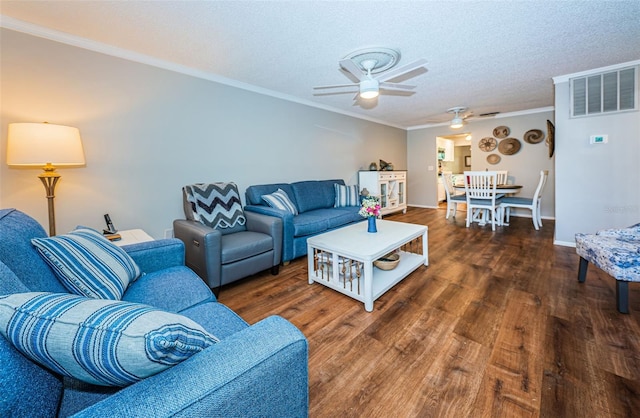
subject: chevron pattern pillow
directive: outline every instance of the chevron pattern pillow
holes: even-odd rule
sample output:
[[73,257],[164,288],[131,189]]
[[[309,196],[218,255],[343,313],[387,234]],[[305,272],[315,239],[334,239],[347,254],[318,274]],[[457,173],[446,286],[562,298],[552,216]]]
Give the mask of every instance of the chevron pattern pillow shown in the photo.
[[143,304],[87,298],[69,294],[31,292],[0,296],[0,333],[27,357],[56,373],[72,377],[88,383],[104,386],[125,386],[162,371],[220,341],[191,319],[178,314],[162,311]]
[[234,232],[247,229],[245,228],[246,221],[236,183],[215,182],[217,183],[201,183],[185,186],[183,189],[190,207],[193,213],[194,219],[209,227],[220,230],[229,230],[233,229]]

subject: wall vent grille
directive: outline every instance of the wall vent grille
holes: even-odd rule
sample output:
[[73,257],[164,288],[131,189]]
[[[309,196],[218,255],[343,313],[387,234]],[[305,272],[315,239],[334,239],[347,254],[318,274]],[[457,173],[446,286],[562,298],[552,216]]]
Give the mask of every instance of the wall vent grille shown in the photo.
[[606,113],[637,110],[638,97],[637,78],[637,66],[604,73],[590,75],[571,79],[571,101],[572,117],[591,116]]

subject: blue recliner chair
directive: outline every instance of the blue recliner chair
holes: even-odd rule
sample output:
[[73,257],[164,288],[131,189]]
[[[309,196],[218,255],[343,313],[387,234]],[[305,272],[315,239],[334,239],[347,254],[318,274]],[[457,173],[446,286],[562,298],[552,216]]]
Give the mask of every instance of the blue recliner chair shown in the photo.
[[[154,417],[182,416],[187,417],[306,417],[308,413],[308,348],[306,339],[296,327],[281,317],[271,316],[251,326],[232,311],[218,302],[207,285],[184,264],[184,245],[177,238],[130,245],[125,250],[145,274],[129,285],[123,296],[122,301],[144,304],[187,317],[220,340],[187,359],[161,372],[124,387],[99,386],[61,375],[36,363],[20,352],[4,336],[0,337],[0,416],[13,417]],[[31,238],[46,238],[45,230],[33,219],[16,209],[1,209],[0,214],[0,296],[36,292],[69,293],[31,243]]]

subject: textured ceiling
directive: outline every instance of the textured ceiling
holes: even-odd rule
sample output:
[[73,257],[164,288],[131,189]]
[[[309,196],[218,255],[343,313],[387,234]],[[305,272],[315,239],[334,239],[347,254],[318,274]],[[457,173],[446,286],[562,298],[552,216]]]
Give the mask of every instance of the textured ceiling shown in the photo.
[[[553,106],[553,77],[640,59],[640,1],[382,1],[10,1],[2,0],[0,11],[4,16],[148,56],[240,82],[264,92],[405,128],[446,121],[452,117],[445,110],[454,106],[466,106],[476,115],[487,112],[516,112]],[[413,95],[387,93],[368,101],[353,101],[354,93],[318,94],[312,86],[349,83],[348,75],[340,70],[338,61],[353,50],[381,45],[401,52],[398,67],[424,57],[427,71],[403,82],[417,86]]]

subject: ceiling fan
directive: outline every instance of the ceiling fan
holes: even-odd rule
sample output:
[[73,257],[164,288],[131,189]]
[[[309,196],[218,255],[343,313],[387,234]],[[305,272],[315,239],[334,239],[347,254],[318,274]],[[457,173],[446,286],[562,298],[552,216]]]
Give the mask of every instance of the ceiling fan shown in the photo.
[[381,90],[411,92],[416,86],[391,82],[388,81],[404,75],[426,65],[426,59],[421,59],[393,70],[374,76],[373,73],[379,72],[394,65],[396,61],[390,62],[384,59],[379,59],[381,53],[372,51],[352,57],[343,58],[339,63],[342,68],[356,77],[358,81],[350,84],[344,84],[321,86],[314,87],[314,89],[329,89],[349,87],[357,87],[358,91],[354,99],[359,96],[364,99],[371,99],[377,97]]
[[455,129],[462,128],[466,120],[473,117],[473,111],[466,114],[459,115],[464,112],[467,111],[467,107],[457,106],[458,107],[453,107],[447,110],[447,113],[455,113],[454,118],[450,122],[450,128]]

